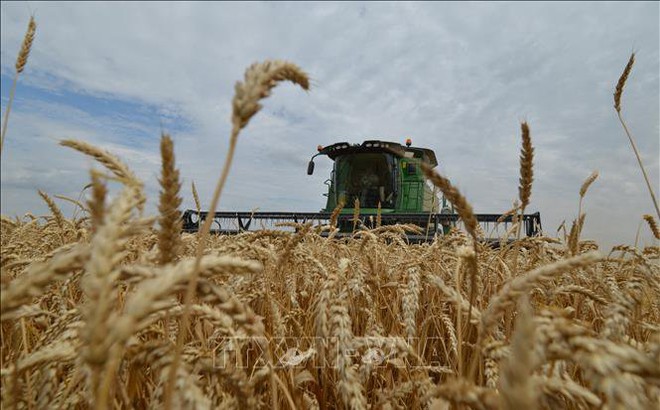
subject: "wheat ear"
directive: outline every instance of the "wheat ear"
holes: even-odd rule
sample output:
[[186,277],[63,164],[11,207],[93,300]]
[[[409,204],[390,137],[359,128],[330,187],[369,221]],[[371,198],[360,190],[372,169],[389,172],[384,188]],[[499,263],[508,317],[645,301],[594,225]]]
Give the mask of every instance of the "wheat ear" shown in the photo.
[[530,201],[533,178],[533,163],[534,149],[531,142],[530,130],[528,124],[522,121],[521,125],[522,145],[520,157],[520,162],[519,197],[521,204],[521,213],[523,213]]
[[620,122],[629,140],[636,157],[646,183],[650,195],[658,217],[660,220],[660,208],[650,182],[634,140],[621,114],[621,98],[625,84],[628,78],[635,60],[635,53],[633,52],[624,70],[617,83],[614,95],[615,108]]
[[581,186],[579,193],[580,197],[583,198],[586,194],[587,191],[592,183],[597,179],[599,175],[599,171],[595,171],[587,177]]
[[356,198],[354,202],[353,215],[353,231],[354,233],[356,229],[359,221],[360,209],[360,202],[358,198]]
[[336,343],[332,350],[333,356],[332,364],[336,366],[336,370],[338,378],[337,385],[337,389],[342,402],[346,408],[357,409],[367,409],[367,400],[357,374],[353,367],[350,354],[351,348],[351,341],[353,337],[351,330],[352,322],[346,304],[346,294],[339,294],[337,299],[330,309],[330,324],[332,336]]
[[478,223],[473,211],[472,207],[463,195],[451,184],[450,180],[435,172],[431,167],[426,164],[422,164],[422,168],[425,175],[444,195],[454,206],[461,219],[465,225],[467,231],[475,242],[477,238],[477,227]]
[[568,248],[571,255],[576,255],[579,250],[579,238],[583,227],[586,214],[581,214],[578,219],[573,222],[569,235],[568,240]]
[[[305,90],[309,90],[309,78],[298,66],[289,62],[276,60],[253,64],[245,72],[244,82],[238,82],[235,86],[235,93],[232,103],[232,129],[224,166],[216,186],[209,209],[210,215],[205,221],[199,233],[200,239],[196,254],[196,267],[188,286],[185,297],[185,305],[177,340],[174,358],[168,378],[168,387],[165,402],[165,409],[170,410],[172,403],[172,395],[178,367],[180,361],[184,335],[188,332],[189,322],[189,309],[197,282],[197,272],[201,258],[203,254],[215,212],[231,166],[238,137],[241,130],[246,127],[250,120],[262,107],[260,101],[269,96],[278,83],[285,81],[289,81],[300,86]],[[271,382],[272,404],[277,407],[275,382],[271,373]]]
[[403,316],[403,321],[405,326],[407,338],[411,341],[414,339],[417,333],[417,323],[416,319],[420,304],[420,276],[418,268],[410,268],[407,273],[407,284],[403,291],[403,296],[401,300],[401,305]]
[[578,216],[581,215],[582,203],[583,199],[585,196],[589,188],[598,177],[599,176],[599,172],[597,171],[593,171],[584,181],[580,188],[579,194],[580,196],[578,214]]
[[633,52],[630,57],[628,62],[624,69],[618,81],[615,89],[614,98],[614,107],[617,112],[621,112],[621,98],[625,85],[635,61],[635,53]]
[[646,220],[647,224],[648,223],[649,227],[653,234],[656,239],[660,240],[660,229],[657,224],[653,217],[653,216],[647,214],[642,217]]
[[91,183],[92,193],[91,197],[87,202],[90,213],[92,232],[95,232],[101,224],[103,220],[105,212],[105,201],[107,193],[107,187],[101,180],[101,173],[92,169],[91,174]]
[[62,234],[65,226],[65,220],[64,216],[59,208],[55,202],[43,191],[39,190],[38,192],[41,197],[47,205],[54,217],[56,223],[60,230]]
[[198,215],[201,211],[201,206],[200,201],[196,187],[194,181],[193,181],[191,185],[192,185],[192,192],[195,204],[196,210],[198,213]]
[[29,20],[28,28],[26,33],[16,62],[15,67],[17,73],[22,73],[26,65],[35,35],[36,31],[36,23],[33,16]]
[[380,228],[380,227],[382,223],[382,215],[381,202],[379,201],[378,203],[376,221],[376,228]]
[[22,46],[19,52],[15,66],[16,70],[8,102],[3,121],[2,132],[0,136],[0,156],[1,154],[6,133],[9,115],[14,97],[17,82],[19,74],[22,73],[26,65],[35,35],[36,31],[36,24],[33,16],[31,16],[26,33],[23,40]]
[[132,181],[137,181],[137,177],[130,171],[128,167],[124,164],[115,156],[107,151],[101,149],[83,141],[75,140],[61,140],[60,145],[74,149],[93,158],[104,166],[109,170],[118,178],[123,181],[131,182]]
[[331,228],[333,229],[337,227],[338,217],[345,205],[345,202],[342,198],[337,205],[333,210],[331,214],[329,223]]
[[165,265],[174,261],[179,253],[181,246],[181,231],[182,223],[181,214],[179,207],[182,201],[181,197],[178,195],[181,185],[179,181],[179,172],[175,167],[174,149],[172,140],[168,134],[161,135],[161,146],[162,168],[161,179],[159,180],[161,187],[159,207],[160,216],[159,220],[160,228],[158,235],[159,261],[160,265]]

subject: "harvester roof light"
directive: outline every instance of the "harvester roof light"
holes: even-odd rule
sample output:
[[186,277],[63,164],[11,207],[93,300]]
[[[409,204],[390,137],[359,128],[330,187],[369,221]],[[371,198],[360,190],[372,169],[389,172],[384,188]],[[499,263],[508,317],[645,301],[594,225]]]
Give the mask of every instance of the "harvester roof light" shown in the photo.
[[409,147],[411,146],[412,142],[411,138],[407,138],[405,142],[406,146]]
[[323,146],[322,145],[318,145],[317,148],[317,149],[319,152],[323,150]]

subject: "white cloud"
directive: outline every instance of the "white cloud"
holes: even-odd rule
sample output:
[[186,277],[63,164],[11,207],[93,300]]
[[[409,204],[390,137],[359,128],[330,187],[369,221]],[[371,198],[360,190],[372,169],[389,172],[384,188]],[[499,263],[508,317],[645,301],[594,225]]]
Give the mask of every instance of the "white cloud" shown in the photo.
[[[326,145],[341,139],[356,142],[375,137],[401,141],[410,135],[416,144],[435,149],[443,171],[463,190],[479,212],[503,212],[517,195],[519,120],[529,120],[537,155],[532,207],[542,212],[545,227],[553,231],[562,220],[575,218],[579,185],[594,168],[602,172],[587,201],[586,235],[596,235],[605,243],[633,241],[640,215],[654,211],[634,159],[612,108],[612,89],[633,47],[640,52],[624,94],[624,114],[632,128],[654,182],[658,186],[659,39],[656,3],[429,3],[31,3],[39,26],[34,48],[21,82],[45,93],[78,94],[107,100],[109,114],[67,100],[63,107],[51,102],[22,101],[11,118],[2,174],[3,211],[16,212],[40,206],[37,201],[15,193],[35,185],[50,191],[63,186],[54,180],[77,173],[76,187],[85,181],[89,161],[76,160],[54,143],[63,134],[110,146],[146,178],[152,192],[157,192],[157,141],[161,120],[167,130],[183,124],[173,135],[188,197],[190,180],[194,180],[205,202],[216,181],[226,149],[232,88],[248,64],[268,58],[292,59],[313,76],[313,90],[307,94],[289,85],[279,87],[241,137],[236,162],[221,205],[224,209],[241,208],[316,210],[323,206],[323,181],[329,171],[329,161],[318,160],[314,177],[305,176],[306,162],[318,144]],[[21,3],[2,3],[2,75],[10,75],[30,11]],[[142,113],[116,111],[123,101],[151,108]],[[38,160],[40,169],[29,168],[29,156]],[[3,110],[7,97],[3,86]]]

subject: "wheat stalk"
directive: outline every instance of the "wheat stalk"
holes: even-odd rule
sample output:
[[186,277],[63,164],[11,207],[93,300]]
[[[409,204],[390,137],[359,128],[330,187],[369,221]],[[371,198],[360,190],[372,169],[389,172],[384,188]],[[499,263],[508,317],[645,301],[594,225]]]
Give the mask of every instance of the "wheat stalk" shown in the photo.
[[11,89],[9,98],[5,112],[1,136],[0,137],[0,157],[1,155],[6,134],[8,123],[9,115],[14,97],[19,74],[22,73],[27,63],[27,61],[32,45],[36,32],[36,23],[33,16],[31,16],[26,33],[24,37],[23,42],[16,61],[15,68],[16,70]]
[[331,358],[339,377],[338,388],[341,399],[345,407],[353,409],[367,409],[367,402],[360,382],[358,376],[353,369],[350,357],[351,343],[353,336],[351,330],[351,320],[345,303],[347,295],[340,294],[330,309],[330,327],[331,333],[336,341],[336,345],[332,350]]
[[[476,278],[478,274],[477,251],[477,241],[478,223],[471,206],[465,198],[451,183],[448,179],[438,174],[427,164],[423,163],[422,168],[425,175],[443,194],[454,206],[459,216],[463,222],[469,235],[472,237],[474,250],[474,258],[470,258],[468,262],[470,281],[470,288],[468,317],[471,317],[473,307],[476,288]],[[459,334],[459,343],[465,330],[461,326],[457,326]]]
[[85,205],[78,200],[62,195],[54,195],[54,197],[68,202],[76,206],[82,210],[86,212],[90,212],[89,211]]
[[648,176],[644,167],[638,150],[634,140],[621,114],[621,98],[625,84],[628,78],[635,60],[635,53],[633,52],[624,70],[617,83],[614,95],[614,99],[615,103],[614,107],[617,112],[618,118],[628,138],[636,157],[641,170],[658,217],[660,220],[660,208],[654,192],[649,181]]
[[118,273],[116,267],[122,256],[122,249],[126,239],[126,226],[131,216],[132,209],[137,206],[137,196],[134,187],[127,186],[122,191],[120,195],[114,202],[105,216],[102,224],[92,239],[90,259],[85,267],[86,274],[83,283],[83,290],[87,298],[87,302],[84,308],[85,327],[82,336],[85,346],[83,357],[91,369],[91,387],[96,406],[103,409],[109,406],[107,394],[114,374],[105,374],[106,367],[113,348],[107,337],[109,331],[108,324],[108,319],[116,308],[117,299],[116,280]]
[[[207,218],[199,233],[200,238],[196,256],[197,268],[201,259],[213,219],[212,216],[215,212],[233,160],[234,152],[240,131],[247,126],[250,120],[262,107],[260,101],[269,96],[273,89],[279,82],[289,81],[299,85],[305,90],[309,90],[309,80],[306,74],[298,67],[290,62],[282,61],[266,61],[266,62],[254,64],[246,70],[244,82],[238,82],[235,87],[235,93],[232,103],[232,130],[230,138],[230,142],[222,172],[215,189],[209,209],[211,217]],[[176,370],[179,365],[184,334],[188,332],[189,322],[188,308],[191,304],[198,275],[193,274],[185,295],[185,308],[181,323],[181,329],[178,334],[174,360],[169,373],[167,392],[171,392],[175,381]],[[165,410],[171,410],[171,394],[167,393],[165,402]],[[274,380],[271,381],[274,402],[276,397]]]
[[518,305],[518,315],[511,343],[512,347],[512,352],[509,358],[504,362],[500,376],[500,401],[502,409],[528,409],[532,410],[537,408],[536,388],[531,377],[537,361],[534,353],[535,345],[535,330],[533,320],[533,312],[527,297],[523,296]]

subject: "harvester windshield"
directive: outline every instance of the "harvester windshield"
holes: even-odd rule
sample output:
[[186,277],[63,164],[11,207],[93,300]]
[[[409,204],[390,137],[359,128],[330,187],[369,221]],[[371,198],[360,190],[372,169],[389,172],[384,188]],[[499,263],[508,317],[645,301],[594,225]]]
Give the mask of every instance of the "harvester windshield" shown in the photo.
[[338,202],[344,202],[347,207],[352,207],[356,199],[359,199],[361,208],[377,208],[379,201],[382,208],[395,208],[395,198],[394,179],[395,159],[393,155],[386,153],[356,153],[339,156],[335,162],[335,181],[337,189]]

